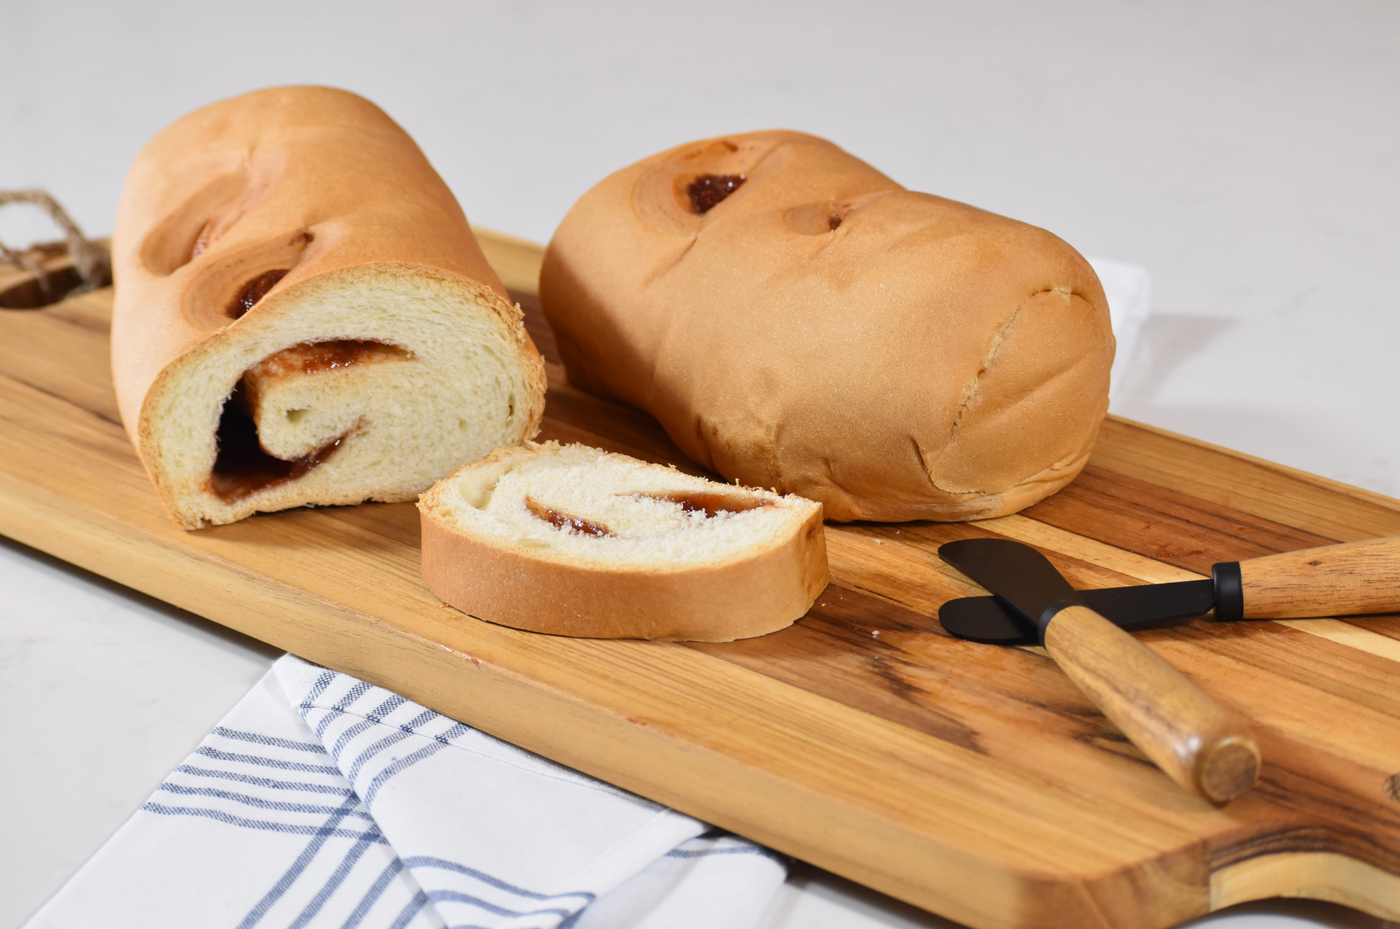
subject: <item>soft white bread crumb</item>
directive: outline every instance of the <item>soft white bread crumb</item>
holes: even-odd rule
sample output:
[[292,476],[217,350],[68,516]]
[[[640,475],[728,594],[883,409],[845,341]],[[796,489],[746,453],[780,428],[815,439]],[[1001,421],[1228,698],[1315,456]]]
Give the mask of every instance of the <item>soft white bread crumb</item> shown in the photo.
[[421,498],[424,576],[430,588],[448,603],[480,619],[537,631],[582,636],[726,641],[782,629],[805,613],[828,580],[820,504],[801,498],[717,483],[624,456],[577,445],[551,443],[499,449],[441,481]]
[[[274,290],[259,307],[162,371],[147,396],[141,413],[142,451],[168,509],[186,526],[229,523],[255,513],[303,505],[412,500],[446,472],[497,447],[525,440],[537,429],[539,409],[538,361],[524,350],[518,329],[488,300],[460,284],[409,271],[358,269],[310,281],[283,294]],[[239,382],[263,452],[289,462],[341,440],[333,453],[298,477],[235,496],[221,495],[217,464],[223,408]],[[310,372],[268,370],[268,358],[337,340],[367,343],[369,352],[348,365]]]

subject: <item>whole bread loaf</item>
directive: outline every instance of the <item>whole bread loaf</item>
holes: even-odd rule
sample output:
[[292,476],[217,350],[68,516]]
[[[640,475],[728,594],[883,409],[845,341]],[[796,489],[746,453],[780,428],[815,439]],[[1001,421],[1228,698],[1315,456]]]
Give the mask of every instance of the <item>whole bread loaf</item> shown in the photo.
[[774,130],[699,141],[655,155],[609,176],[584,195],[562,221],[545,254],[539,296],[572,383],[652,412],[687,456],[730,479],[822,501],[827,518],[842,520],[976,519],[1013,513],[1064,486],[1083,468],[1105,412],[1114,344],[1104,292],[1088,263],[1070,245],[1041,229],[929,194],[911,192],[829,142],[804,134]]
[[506,292],[488,265],[453,195],[408,135],[377,107],[352,93],[321,87],[287,87],[255,92],[201,108],[161,131],[138,155],[127,177],[112,239],[116,293],[112,339],[113,373],[122,418],[169,514],[185,528],[227,523],[254,513],[303,505],[410,500],[462,462],[534,436],[543,412],[544,366]]
[[584,637],[724,641],[764,634],[786,627],[805,613],[829,580],[820,504],[808,500],[711,482],[670,468],[587,447],[551,443],[499,450],[454,472],[421,497],[423,575],[430,589],[447,603],[477,618],[532,631]]

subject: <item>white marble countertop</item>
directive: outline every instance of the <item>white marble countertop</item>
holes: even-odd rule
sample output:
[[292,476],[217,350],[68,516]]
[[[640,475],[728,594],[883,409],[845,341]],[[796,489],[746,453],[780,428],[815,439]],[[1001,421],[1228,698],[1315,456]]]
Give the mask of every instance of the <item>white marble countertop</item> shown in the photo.
[[[478,224],[543,242],[576,196],[609,171],[678,142],[725,132],[789,126],[829,137],[908,186],[943,194],[1047,227],[1082,250],[1146,266],[1153,275],[1153,313],[1115,395],[1114,412],[1391,495],[1400,494],[1400,364],[1400,298],[1389,277],[1399,251],[1400,7],[1384,2],[1183,2],[743,4],[424,2],[395,6],[358,2],[296,7],[264,0],[205,7],[146,0],[118,5],[61,0],[42,4],[0,3],[0,188],[41,186],[55,193],[89,232],[110,231],[125,166],[148,137],[182,112],[224,96],[275,83],[332,83],[373,98],[415,136]],[[0,929],[20,924],[116,829],[276,657],[263,645],[3,540],[0,544],[0,747]],[[952,926],[820,872],[799,870],[769,920],[772,927]],[[1325,904],[1278,901],[1215,915],[1198,924],[1246,929],[1319,926],[1377,929],[1385,923]],[[51,235],[42,223],[14,208],[0,213],[0,242]]]

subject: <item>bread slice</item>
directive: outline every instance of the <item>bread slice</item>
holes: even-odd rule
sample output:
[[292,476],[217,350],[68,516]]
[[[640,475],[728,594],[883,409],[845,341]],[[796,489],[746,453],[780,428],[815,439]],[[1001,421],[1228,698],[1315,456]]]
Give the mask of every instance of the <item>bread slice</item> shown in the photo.
[[820,504],[801,498],[716,483],[669,468],[584,446],[547,443],[498,450],[443,479],[421,498],[423,575],[430,589],[449,604],[477,618],[532,631],[584,637],[725,641],[775,632],[803,616],[829,580]]
[[233,522],[255,513],[305,505],[411,500],[462,462],[535,436],[542,415],[545,380],[542,360],[523,328],[522,316],[487,263],[455,198],[408,135],[377,107],[354,94],[321,86],[263,90],[201,108],[164,129],[140,153],[128,175],[112,241],[116,290],[113,326],[113,372],[121,416],[170,516],[186,528]]

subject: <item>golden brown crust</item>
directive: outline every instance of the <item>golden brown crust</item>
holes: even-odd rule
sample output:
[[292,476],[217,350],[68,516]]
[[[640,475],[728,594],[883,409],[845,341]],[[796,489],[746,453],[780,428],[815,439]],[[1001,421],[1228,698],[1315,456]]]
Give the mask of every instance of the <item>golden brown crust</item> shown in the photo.
[[[1106,409],[1113,343],[1104,294],[1091,268],[1070,246],[1043,230],[942,198],[908,191],[829,142],[794,132],[760,132],[692,143],[648,158],[605,179],[575,204],[549,244],[541,278],[541,299],[572,383],[651,411],[686,455],[731,479],[822,500],[831,520],[969,519],[1012,513],[1063,486],[1082,469]],[[704,214],[694,213],[685,196],[690,179],[707,175],[744,175],[738,190]]]
[[[113,236],[113,265],[116,294],[112,335],[113,376],[122,420],[159,490],[169,479],[153,454],[152,400],[193,365],[240,345],[240,331],[273,320],[305,299],[379,275],[400,275],[434,283],[470,303],[489,308],[528,369],[524,439],[534,434],[542,415],[545,377],[541,359],[523,328],[522,316],[487,263],[456,200],[409,136],[374,104],[349,92],[323,87],[285,87],[254,92],[206,106],[176,121],[156,135],[135,159],[126,179]],[[229,309],[248,282],[268,270],[287,270],[274,289],[236,322]],[[176,521],[192,529],[203,521],[170,509],[170,496],[162,490],[161,496]]]
[[[458,527],[439,495],[456,475],[442,481],[420,499],[423,577],[429,588],[446,603],[478,619],[536,632],[592,638],[626,638],[721,642],[761,635],[782,629],[803,616],[829,580],[821,510],[815,507],[797,530],[777,544],[751,556],[692,566],[669,566],[665,569],[581,564],[555,552],[544,553],[478,537]],[[520,455],[521,449],[498,451],[465,468],[484,468],[504,456]]]

